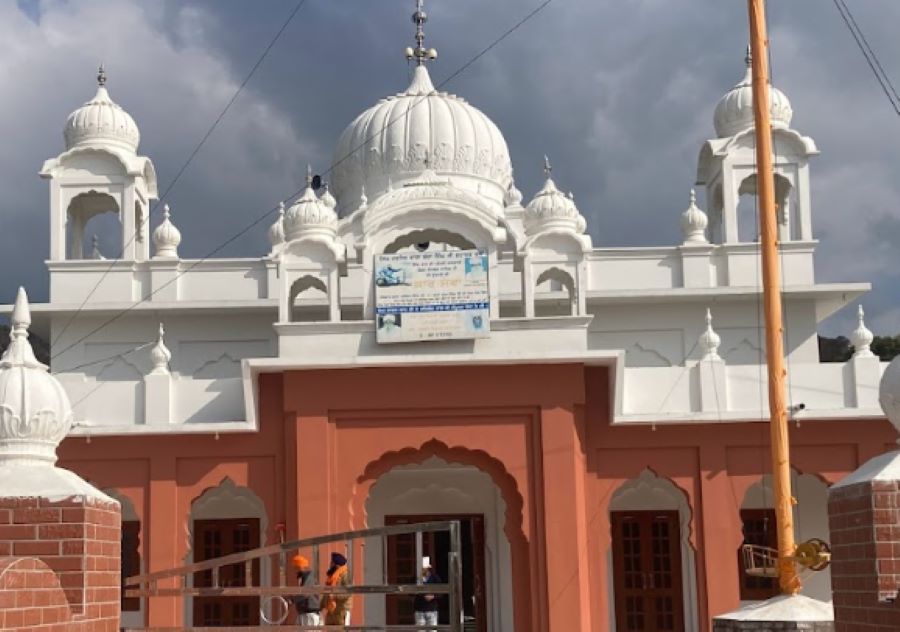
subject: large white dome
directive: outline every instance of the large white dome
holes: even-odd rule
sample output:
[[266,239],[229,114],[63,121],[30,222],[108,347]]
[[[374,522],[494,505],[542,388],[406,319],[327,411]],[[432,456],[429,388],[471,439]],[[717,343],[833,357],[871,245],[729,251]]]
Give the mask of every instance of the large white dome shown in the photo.
[[102,145],[110,144],[136,153],[140,139],[139,129],[133,118],[122,108],[111,99],[105,86],[106,80],[102,67],[97,79],[99,84],[96,96],[68,116],[64,130],[65,145],[67,150],[77,146]]
[[411,85],[402,93],[383,99],[357,117],[340,136],[335,153],[332,185],[343,216],[358,208],[363,190],[371,201],[392,186],[413,179],[427,167],[448,178],[455,186],[479,193],[501,205],[513,179],[508,147],[499,129],[487,116],[458,96],[436,91],[425,66],[417,64]]
[[[744,78],[724,95],[717,104],[714,115],[714,124],[717,135],[721,138],[733,136],[754,126],[752,75],[749,54],[746,60],[747,68]],[[771,123],[773,127],[789,127],[793,114],[791,105],[786,95],[775,87],[770,85],[770,106]]]

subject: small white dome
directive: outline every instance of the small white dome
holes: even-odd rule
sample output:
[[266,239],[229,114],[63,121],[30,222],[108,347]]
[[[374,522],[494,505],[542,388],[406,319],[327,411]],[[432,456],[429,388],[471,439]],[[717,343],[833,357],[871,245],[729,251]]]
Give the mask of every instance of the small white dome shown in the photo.
[[547,178],[543,187],[528,204],[525,208],[524,219],[524,225],[527,234],[534,234],[544,229],[561,227],[579,234],[584,232],[586,228],[586,221],[579,211],[571,195],[567,196],[558,190],[550,175],[551,168],[545,156],[545,172]]
[[10,344],[0,359],[0,465],[14,461],[56,462],[56,447],[67,434],[72,424],[72,409],[67,394],[57,379],[48,372],[48,367],[36,360],[28,336],[28,329],[31,322],[29,304],[24,289],[19,288],[11,319]]
[[680,223],[684,238],[684,243],[697,244],[704,244],[708,242],[705,232],[708,224],[708,216],[696,204],[696,192],[692,189],[690,193],[690,203],[688,209],[682,213]]
[[69,115],[64,130],[65,146],[67,150],[81,146],[96,146],[111,145],[136,153],[140,139],[139,129],[133,118],[122,108],[111,99],[105,86],[106,76],[101,66],[98,76],[98,89],[95,97]]
[[336,209],[337,205],[337,201],[334,196],[330,193],[328,184],[327,183],[323,185],[324,189],[323,193],[321,194],[320,199],[327,207],[332,209]]
[[455,186],[480,193],[502,205],[512,180],[512,168],[506,141],[498,128],[487,116],[458,96],[436,91],[425,65],[416,65],[410,86],[405,91],[382,100],[358,116],[342,133],[334,154],[334,173],[332,184],[343,214],[356,210],[363,186],[373,199],[388,190],[390,182],[397,186],[430,168],[442,176],[448,176]]
[[[723,138],[733,136],[754,126],[753,96],[752,81],[751,60],[749,50],[746,59],[747,68],[744,78],[722,97],[715,108],[714,119],[714,126],[718,137]],[[789,127],[793,114],[790,102],[785,94],[770,84],[771,123],[773,127]]]
[[181,242],[182,238],[181,233],[171,221],[170,216],[170,210],[167,203],[164,207],[164,217],[163,221],[155,230],[153,234],[153,239],[156,249],[155,258],[178,258],[178,254],[177,249]]
[[291,241],[307,234],[324,234],[332,237],[336,236],[338,220],[337,213],[315,194],[311,184],[312,178],[308,172],[307,181],[307,186],[302,195],[287,210],[284,217],[284,231],[286,241]]

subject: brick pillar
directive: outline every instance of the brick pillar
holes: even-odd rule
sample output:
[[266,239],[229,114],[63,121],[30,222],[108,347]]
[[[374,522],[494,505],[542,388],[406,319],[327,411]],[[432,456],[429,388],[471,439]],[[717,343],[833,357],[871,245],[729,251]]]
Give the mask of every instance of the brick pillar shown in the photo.
[[[0,498],[0,555],[16,558],[38,558],[54,572],[70,609],[73,622],[87,625],[80,630],[118,630],[120,599],[120,545],[121,537],[120,508],[115,501],[83,496],[74,496],[66,499],[53,501],[40,497],[17,498]],[[23,588],[23,593],[18,600],[19,605],[27,605],[29,592]]]
[[[897,599],[900,588],[900,480],[880,480],[881,476],[857,476],[853,474],[830,490],[828,509],[832,551],[832,581],[836,632],[894,632],[900,629],[900,603]],[[900,479],[900,460],[900,451],[871,460],[862,470],[868,469],[871,464],[892,462],[877,468],[883,473],[891,470]]]

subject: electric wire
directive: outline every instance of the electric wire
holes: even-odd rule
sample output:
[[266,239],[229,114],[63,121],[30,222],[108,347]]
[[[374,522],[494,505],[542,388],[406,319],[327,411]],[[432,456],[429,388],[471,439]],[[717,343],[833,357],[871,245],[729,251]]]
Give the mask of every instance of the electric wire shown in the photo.
[[[118,320],[189,272],[244,235],[280,208],[278,204],[261,213],[242,229],[179,272],[167,281],[142,298],[116,313],[96,327],[74,341],[51,357],[59,357],[68,351]],[[487,46],[466,62],[436,86],[435,92],[460,75],[477,61],[546,8],[554,0],[545,0],[495,39]],[[434,93],[421,96],[407,111],[396,116],[360,144],[353,148],[343,157],[331,165],[322,175],[328,174],[362,148],[375,137],[407,115],[409,111],[418,106]],[[305,186],[290,195],[285,201],[293,200],[305,190]],[[61,369],[57,372],[67,372],[72,369]]]
[[832,0],[835,6],[870,68],[895,113],[900,117],[900,97],[882,66],[876,54],[869,44],[863,33],[848,7],[843,0]]
[[125,250],[148,225],[153,214],[163,205],[166,198],[179,181],[184,173],[223,119],[284,32],[307,0],[299,0],[254,64],[225,106],[200,140],[195,146],[172,180],[131,236],[123,245],[117,257],[111,260],[108,266],[90,290],[74,313],[66,322],[51,342],[51,349],[69,327],[82,310],[111,270],[124,255]]

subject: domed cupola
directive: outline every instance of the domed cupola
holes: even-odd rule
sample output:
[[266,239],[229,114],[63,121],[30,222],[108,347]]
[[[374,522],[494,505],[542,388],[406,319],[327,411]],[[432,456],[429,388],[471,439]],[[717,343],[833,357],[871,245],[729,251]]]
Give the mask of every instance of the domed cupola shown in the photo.
[[0,359],[0,466],[16,461],[43,462],[53,464],[56,460],[56,448],[71,428],[73,414],[68,396],[57,379],[48,372],[47,366],[37,361],[29,341],[30,311],[25,290],[20,287],[11,317],[10,344]]
[[312,177],[311,168],[307,166],[307,186],[303,193],[287,210],[284,216],[284,230],[285,240],[289,242],[305,235],[322,234],[332,237],[336,236],[338,220],[336,212],[324,201],[318,197],[312,187]]
[[586,228],[586,221],[579,211],[572,197],[560,192],[551,177],[552,168],[546,155],[544,169],[546,177],[545,185],[526,206],[524,216],[524,224],[527,235],[534,234],[546,229],[560,228],[582,234]]
[[111,146],[136,152],[140,141],[139,129],[133,118],[121,107],[111,99],[106,87],[106,73],[101,65],[98,74],[98,87],[96,96],[68,116],[64,130],[65,150],[85,146]]
[[[754,126],[752,76],[750,51],[748,47],[745,59],[747,68],[744,78],[722,97],[715,108],[714,119],[714,124],[717,136],[721,138],[731,137]],[[790,102],[785,94],[773,86],[770,86],[771,122],[773,127],[789,128],[793,113]]]
[[420,6],[412,18],[417,27],[416,48],[407,48],[407,57],[416,61],[411,82],[405,91],[383,99],[354,119],[341,135],[334,154],[333,188],[344,216],[357,208],[363,187],[371,202],[389,190],[391,184],[398,188],[430,167],[441,177],[448,177],[453,186],[483,195],[502,209],[506,194],[512,182],[512,168],[506,141],[497,126],[483,113],[458,96],[436,90],[424,61],[436,58],[436,50],[423,48],[423,29],[427,16]]

